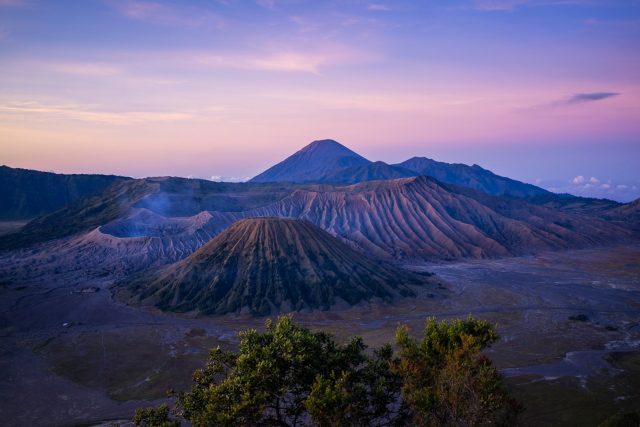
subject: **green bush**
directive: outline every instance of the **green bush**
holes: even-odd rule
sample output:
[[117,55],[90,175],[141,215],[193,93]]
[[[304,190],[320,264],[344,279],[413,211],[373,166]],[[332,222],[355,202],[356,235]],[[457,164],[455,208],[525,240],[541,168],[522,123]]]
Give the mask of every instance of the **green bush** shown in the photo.
[[[315,332],[295,324],[290,317],[279,317],[276,322],[267,321],[265,331],[261,333],[252,329],[240,333],[238,353],[212,349],[207,365],[194,373],[194,384],[189,392],[178,393],[174,413],[196,426],[288,426],[311,425],[326,426],[499,425],[512,423],[520,409],[518,404],[506,394],[500,375],[488,359],[480,354],[481,350],[498,339],[493,326],[487,322],[471,319],[438,323],[428,318],[422,340],[411,339],[407,327],[400,327],[396,333],[397,354],[390,343],[368,354],[361,337],[355,337],[345,344],[338,344],[332,335],[322,332]],[[165,426],[161,422],[170,422],[167,407],[138,411],[134,420],[138,425]]]

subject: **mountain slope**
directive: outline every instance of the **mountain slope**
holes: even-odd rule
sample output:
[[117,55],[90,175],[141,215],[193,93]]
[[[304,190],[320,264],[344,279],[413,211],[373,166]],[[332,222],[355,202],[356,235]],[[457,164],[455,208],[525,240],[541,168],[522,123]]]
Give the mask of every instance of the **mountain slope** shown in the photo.
[[561,212],[527,203],[518,199],[491,196],[484,193],[460,187],[447,186],[425,176],[385,181],[372,181],[346,186],[330,186],[322,185],[297,190],[277,203],[250,211],[246,215],[288,217],[305,219],[332,233],[352,242],[364,252],[380,257],[399,259],[435,259],[478,258],[525,254],[541,250],[565,249],[601,244],[630,237],[630,232],[619,226],[598,219]]
[[[89,231],[113,221],[124,220],[133,215],[135,209],[146,209],[162,216],[171,217],[190,217],[206,211],[217,212],[244,211],[269,204],[281,199],[292,192],[291,186],[280,184],[222,183],[194,179],[159,177],[123,181],[116,184],[97,195],[79,200],[56,211],[35,219],[27,224],[16,233],[0,236],[0,250],[13,249]],[[139,216],[130,222],[141,223],[143,218]],[[160,237],[167,233],[149,234],[150,237]],[[175,227],[170,221],[165,227]],[[117,234],[118,237],[134,237],[134,235],[128,236]],[[142,228],[149,228],[142,224]]]
[[107,277],[119,279],[151,267],[157,268],[186,258],[238,219],[234,213],[204,211],[194,216],[184,217],[166,217],[142,208],[131,208],[129,213],[120,218],[86,232],[40,243],[36,245],[8,252],[0,253],[0,277],[7,281],[17,280],[34,282],[49,281],[52,275],[81,273],[83,279]]
[[[71,247],[93,254],[103,253],[105,257],[118,257],[117,248],[122,250],[128,270],[146,267],[133,265],[136,259],[170,262],[190,254],[236,220],[251,217],[288,217],[308,220],[367,254],[382,258],[401,260],[479,258],[527,254],[538,251],[586,247],[627,240],[632,237],[631,225],[622,220],[622,212],[601,217],[562,211],[532,204],[516,198],[493,196],[467,188],[443,184],[426,176],[383,181],[371,181],[350,185],[311,184],[273,187],[269,184],[226,184],[222,186],[181,179],[152,179],[128,181],[105,193],[33,221],[18,233],[0,237],[0,249],[22,247],[100,228],[100,234]],[[238,206],[241,210],[235,212],[227,210],[229,206]],[[150,252],[143,257],[135,254],[136,250]],[[130,263],[124,254],[133,256]],[[139,248],[129,250],[128,245]]]
[[604,212],[623,206],[621,203],[606,199],[600,199],[581,197],[565,193],[558,194],[554,193],[547,194],[529,197],[525,200],[534,204],[564,211],[582,214],[599,216]]
[[60,174],[0,166],[0,219],[6,220],[11,219],[30,219],[56,210],[84,197],[96,194],[113,184],[130,178],[108,175]]
[[279,163],[253,178],[249,182],[294,182],[298,183],[315,182],[323,182],[325,177],[332,174],[341,169],[354,166],[369,165],[368,160],[335,141],[331,140],[318,140],[313,142]]
[[615,221],[617,221],[634,230],[639,237],[640,235],[640,198],[639,198],[631,202],[617,206],[601,214],[606,218]]
[[416,176],[416,173],[398,166],[392,166],[380,161],[376,161],[368,164],[344,168],[323,177],[322,182],[333,183],[351,184],[356,183],[375,180],[385,180]]
[[144,197],[158,190],[158,186],[145,180],[131,180],[117,183],[97,195],[79,200],[51,213],[39,217],[26,224],[18,233],[10,234],[0,237],[0,250],[13,249],[68,236],[77,233],[89,231],[99,226],[127,215],[134,204]]
[[477,165],[453,164],[435,161],[425,157],[414,157],[402,163],[390,165],[380,161],[373,163],[333,140],[319,140],[310,144],[286,159],[253,178],[250,182],[330,183],[335,184],[348,184],[374,180],[384,180],[425,175],[442,182],[466,187],[485,192],[492,195],[505,195],[518,198],[526,198],[553,194],[539,187],[497,175]]
[[470,166],[463,164],[453,164],[437,161],[424,157],[413,157],[413,158],[393,166],[398,166],[402,168],[410,170],[420,175],[430,176],[442,182],[466,187],[481,191],[493,195],[505,195],[513,197],[522,198],[551,194],[550,192],[539,187],[497,175],[492,172],[477,165]]
[[411,291],[406,285],[423,283],[421,277],[372,260],[351,249],[331,235],[306,221],[277,218],[252,218],[238,221],[186,259],[158,271],[147,272],[128,282],[120,284],[121,295],[134,301],[153,304],[164,310],[186,311],[195,310],[205,313],[225,313],[243,311],[257,314],[313,308],[326,309],[342,301],[352,305],[375,297],[388,300],[399,294],[410,295]]

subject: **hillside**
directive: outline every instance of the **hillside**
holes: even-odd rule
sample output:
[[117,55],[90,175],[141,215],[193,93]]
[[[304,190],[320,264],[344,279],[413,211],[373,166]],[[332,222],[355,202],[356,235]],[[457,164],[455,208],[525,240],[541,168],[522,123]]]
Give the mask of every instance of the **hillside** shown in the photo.
[[621,203],[606,199],[601,199],[581,197],[565,193],[560,194],[552,193],[548,193],[527,198],[528,202],[546,207],[574,213],[599,216],[604,212],[623,206]]
[[603,216],[610,220],[617,221],[632,229],[636,232],[636,235],[640,235],[640,198],[625,204],[621,204],[603,213]]
[[[480,258],[526,254],[538,251],[586,247],[627,240],[632,237],[631,227],[621,219],[622,212],[600,218],[536,205],[516,198],[493,196],[463,187],[444,184],[427,177],[411,177],[384,181],[370,181],[349,185],[309,184],[294,186],[278,184],[222,184],[175,178],[163,178],[127,181],[104,193],[33,221],[16,234],[0,236],[0,249],[16,248],[94,230],[98,226],[100,234],[78,245],[67,245],[78,250],[76,258],[86,260],[87,254],[99,254],[128,264],[130,269],[146,267],[133,262],[139,259],[170,262],[190,254],[235,221],[249,217],[280,217],[304,219],[352,244],[365,254],[382,258],[401,260]],[[150,252],[142,258],[136,251]],[[141,245],[141,238],[154,244]],[[120,259],[116,247],[123,252]],[[95,264],[108,261],[96,259]]]
[[130,236],[124,235],[123,222],[130,223],[125,227],[157,230],[159,234],[151,232],[145,236],[163,236],[168,233],[162,229],[174,227],[172,220],[165,221],[163,225],[157,226],[155,219],[150,225],[145,223],[142,216],[136,213],[135,209],[145,209],[164,217],[190,217],[203,212],[241,212],[272,203],[281,199],[292,192],[290,186],[279,184],[224,183],[195,179],[160,177],[124,181],[109,188],[97,195],[79,200],[58,210],[40,217],[30,222],[16,233],[0,236],[0,250],[19,248],[92,230],[97,227],[108,224],[113,221],[120,223],[120,230],[116,237],[140,237],[139,229]]
[[127,215],[134,204],[144,197],[158,190],[158,186],[144,180],[130,180],[117,183],[99,194],[79,200],[51,213],[39,217],[28,223],[17,233],[0,236],[0,250],[13,249],[28,246],[33,244],[61,238],[77,233],[89,231],[99,226]]
[[303,218],[328,231],[354,243],[364,252],[380,257],[399,259],[434,259],[481,258],[532,253],[539,250],[567,249],[608,243],[629,238],[630,232],[623,227],[598,219],[558,211],[530,204],[518,199],[491,196],[484,193],[465,188],[445,185],[425,176],[393,180],[366,182],[348,186],[319,186],[297,190],[277,203],[248,212],[252,216],[271,216]]
[[60,174],[0,166],[0,220],[30,219],[54,211],[80,199],[100,192],[115,183],[130,179],[128,178],[110,175]]
[[350,184],[374,180],[385,180],[416,176],[416,173],[398,166],[392,166],[380,161],[376,161],[365,165],[354,166],[338,170],[325,176],[321,182],[334,183]]
[[326,309],[338,303],[351,305],[373,298],[389,300],[396,296],[413,294],[408,286],[423,283],[423,278],[368,258],[353,250],[328,233],[305,221],[279,218],[252,218],[236,222],[186,259],[157,271],[149,271],[117,286],[122,297],[145,304],[152,304],[164,310],[183,311],[197,310],[204,313],[248,312],[262,315],[274,312],[317,308]]

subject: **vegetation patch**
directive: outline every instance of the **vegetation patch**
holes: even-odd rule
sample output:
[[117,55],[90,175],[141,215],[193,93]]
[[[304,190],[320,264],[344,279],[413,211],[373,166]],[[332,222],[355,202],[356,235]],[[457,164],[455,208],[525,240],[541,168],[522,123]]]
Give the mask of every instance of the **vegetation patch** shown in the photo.
[[194,383],[190,391],[176,394],[177,404],[172,414],[166,406],[138,410],[133,420],[139,426],[178,427],[182,419],[199,426],[271,425],[278,426],[318,425],[322,426],[511,425],[522,408],[520,404],[508,396],[501,377],[488,359],[480,351],[498,339],[493,326],[487,322],[471,319],[437,323],[434,319],[427,319],[421,340],[411,338],[407,327],[399,327],[396,334],[397,352],[389,343],[368,353],[361,337],[355,337],[344,344],[338,344],[332,335],[325,332],[314,332],[295,324],[290,317],[281,317],[275,323],[267,320],[265,333],[250,329],[240,333],[240,341],[237,354],[217,348],[212,350],[206,366],[196,371],[193,377]]

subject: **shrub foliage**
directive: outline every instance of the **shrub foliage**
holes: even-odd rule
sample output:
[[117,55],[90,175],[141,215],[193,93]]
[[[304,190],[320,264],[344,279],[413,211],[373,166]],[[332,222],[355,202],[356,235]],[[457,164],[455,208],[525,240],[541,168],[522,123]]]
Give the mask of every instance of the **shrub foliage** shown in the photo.
[[176,417],[187,420],[194,426],[409,426],[466,426],[511,425],[520,409],[518,404],[508,396],[499,373],[480,351],[498,339],[493,326],[487,322],[472,319],[437,322],[433,319],[427,319],[422,339],[418,340],[411,336],[407,327],[399,327],[396,334],[396,351],[389,343],[369,353],[360,336],[340,345],[329,333],[312,331],[294,323],[290,317],[279,317],[276,322],[267,321],[264,333],[251,329],[240,333],[240,342],[237,354],[216,348],[211,351],[207,365],[194,373],[194,384],[190,391],[178,393],[173,418],[166,407],[137,410],[134,420],[136,425],[150,427],[179,425]]

